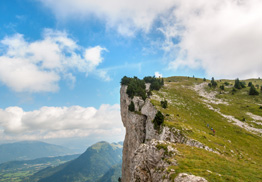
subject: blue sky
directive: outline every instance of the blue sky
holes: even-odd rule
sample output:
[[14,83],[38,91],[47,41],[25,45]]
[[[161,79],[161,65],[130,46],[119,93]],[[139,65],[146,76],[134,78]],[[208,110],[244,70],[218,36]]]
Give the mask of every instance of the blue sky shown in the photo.
[[257,27],[261,25],[261,10],[262,4],[259,0],[243,1],[212,1],[202,0],[198,2],[187,0],[183,2],[176,0],[130,1],[113,0],[109,1],[103,0],[95,2],[90,0],[83,1],[79,0],[74,1],[62,0],[55,1],[49,0],[1,0],[0,5],[0,78],[0,134],[2,142],[21,140],[63,140],[75,138],[92,140],[104,140],[108,139],[112,141],[123,140],[124,132],[119,113],[119,97],[120,81],[123,76],[137,76],[141,78],[158,73],[165,77],[180,75],[201,77],[230,78],[247,78],[260,76],[262,63],[262,34]]

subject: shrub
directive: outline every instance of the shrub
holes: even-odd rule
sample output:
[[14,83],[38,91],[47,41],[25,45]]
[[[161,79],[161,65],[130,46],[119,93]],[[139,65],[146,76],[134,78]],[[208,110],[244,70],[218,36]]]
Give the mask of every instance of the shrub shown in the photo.
[[241,84],[238,78],[235,80],[234,88],[241,89],[241,87],[242,89]]
[[144,77],[143,81],[144,79],[145,83],[151,83],[150,88],[150,90],[158,90],[164,85],[164,81],[163,77],[162,79],[149,76],[145,77]]
[[222,90],[224,90],[224,85],[221,85],[220,88]]
[[133,98],[135,96],[141,96],[143,100],[145,100],[147,96],[146,97],[145,83],[144,81],[139,79],[136,77],[134,77],[134,78],[130,80],[128,85],[127,92],[126,92],[130,98]]
[[251,85],[249,92],[249,95],[259,95],[259,93],[254,86],[255,85]]
[[134,112],[135,110],[135,106],[133,101],[131,101],[130,105],[128,107],[129,111]]
[[159,90],[161,88],[161,84],[160,83],[156,81],[157,82],[152,82],[150,86],[150,90]]
[[224,83],[227,87],[229,84],[228,82],[224,82]]
[[[140,78],[135,77],[131,78],[124,76],[121,80],[121,85],[126,85],[128,86],[126,92],[130,98],[133,98],[135,96],[141,96],[144,101],[147,97],[148,96],[152,95],[152,90],[159,90],[164,84],[164,79],[158,79],[154,77],[149,76],[144,78],[143,80],[138,79]],[[150,88],[150,90],[147,94],[146,90],[145,83],[151,83]]]
[[165,108],[169,107],[168,106],[168,104],[166,100],[160,102],[162,107]]
[[211,81],[211,85],[214,89],[217,85],[217,83],[214,79],[214,77],[212,77]]
[[248,87],[251,87],[252,83],[253,82],[249,82],[248,85]]
[[155,77],[147,76],[148,77],[144,77],[143,80],[147,83],[151,83],[155,81],[157,79]]
[[128,85],[130,82],[131,79],[133,79],[125,76],[121,79],[121,85]]
[[232,90],[232,94],[234,94],[237,90],[234,88]]
[[241,88],[246,88],[246,82],[243,81],[241,82],[240,83]]
[[158,111],[153,121],[154,125],[154,129],[159,130],[161,125],[164,121],[164,115],[159,111]]
[[206,81],[206,78],[203,78],[203,81]]

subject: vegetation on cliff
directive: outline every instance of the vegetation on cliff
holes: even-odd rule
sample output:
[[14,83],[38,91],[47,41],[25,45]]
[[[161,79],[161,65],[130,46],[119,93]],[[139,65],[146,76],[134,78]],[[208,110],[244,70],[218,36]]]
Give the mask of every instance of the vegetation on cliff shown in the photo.
[[[151,101],[157,109],[166,116],[163,125],[180,130],[182,135],[196,140],[213,149],[216,153],[183,144],[176,144],[176,147],[180,154],[172,157],[177,161],[178,165],[170,165],[169,169],[176,172],[171,178],[173,179],[180,173],[185,172],[204,177],[209,181],[261,181],[262,177],[261,170],[262,172],[262,111],[261,107],[262,99],[262,95],[249,95],[251,87],[256,89],[254,85],[262,86],[262,81],[259,79],[249,79],[244,81],[236,80],[213,80],[214,86],[209,87],[207,82],[202,79],[198,79],[185,77],[170,77],[164,79],[166,84],[160,91],[153,90],[152,94]],[[161,103],[164,99],[168,101],[168,108],[163,108]],[[252,82],[249,87],[243,86],[245,81],[247,83]],[[236,91],[232,94],[233,88]],[[220,89],[223,84],[224,89]],[[214,134],[213,130],[217,131]]]
[[[140,96],[144,100],[146,99],[148,94],[150,95],[150,92],[154,90],[158,90],[164,85],[164,81],[162,77],[162,79],[149,76],[148,77],[144,77],[142,80],[136,77],[131,78],[129,77],[124,76],[121,80],[121,85],[127,85],[127,91],[126,91],[129,97],[132,98],[135,96]],[[150,89],[147,95],[146,87],[145,83],[150,83]]]
[[156,114],[156,115],[153,121],[154,125],[154,129],[159,130],[161,125],[163,124],[164,120],[164,116],[159,110]]

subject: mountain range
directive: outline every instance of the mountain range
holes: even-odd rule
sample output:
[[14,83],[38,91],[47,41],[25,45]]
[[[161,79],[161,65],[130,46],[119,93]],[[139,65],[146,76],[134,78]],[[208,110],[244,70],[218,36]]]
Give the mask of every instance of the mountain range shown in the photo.
[[45,157],[55,156],[59,156],[73,154],[73,152],[69,149],[65,147],[57,145],[49,144],[44,142],[36,141],[22,141],[24,142],[19,142],[4,144],[0,145],[0,163],[17,160],[28,160]]
[[122,142],[117,143],[99,142],[89,147],[83,154],[81,154],[78,158],[55,167],[49,167],[39,171],[29,178],[27,181],[34,182],[34,181],[45,182],[51,182],[49,181],[56,182],[71,182],[75,181],[88,182],[117,181],[121,174],[122,149]]

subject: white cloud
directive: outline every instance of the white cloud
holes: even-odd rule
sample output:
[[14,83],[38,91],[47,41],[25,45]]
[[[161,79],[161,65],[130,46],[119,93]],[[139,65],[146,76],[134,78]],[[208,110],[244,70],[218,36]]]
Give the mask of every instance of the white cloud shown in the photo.
[[88,107],[86,108],[78,106],[64,107],[43,107],[38,110],[31,111],[25,112],[22,108],[18,107],[9,107],[5,109],[0,109],[0,135],[2,140],[22,140],[33,139],[37,140],[42,139],[60,138],[81,137],[89,136],[90,135],[95,136],[104,137],[112,135],[123,136],[124,130],[121,120],[120,115],[120,109],[119,105],[101,105],[99,109],[96,109],[92,107]]
[[102,62],[103,58],[101,56],[101,51],[106,51],[106,49],[99,46],[97,46],[92,48],[86,49],[84,57],[85,57],[85,59],[89,64],[91,68],[95,68],[96,67]]
[[74,71],[82,72],[86,74],[93,73],[103,79],[108,80],[109,76],[105,72],[101,77],[99,72],[98,74],[97,67],[103,62],[102,52],[107,50],[99,46],[84,48],[78,45],[73,39],[69,38],[66,32],[54,31],[50,29],[46,29],[43,34],[43,39],[31,42],[26,41],[22,34],[16,34],[11,37],[5,37],[0,43],[2,49],[0,57],[0,81],[15,91],[20,92],[56,92],[59,88],[58,82],[62,78],[71,80],[71,87],[73,86],[76,80],[73,74]]
[[179,68],[187,67],[195,69],[201,68],[205,70],[208,76],[225,77],[244,77],[261,76],[262,56],[262,26],[261,22],[262,16],[262,1],[260,0],[193,0],[146,0],[142,1],[134,0],[102,0],[98,1],[86,0],[78,0],[74,1],[66,0],[60,0],[56,1],[48,0],[39,0],[48,7],[51,8],[58,18],[78,17],[85,18],[92,14],[104,21],[107,25],[107,27],[116,29],[120,34],[128,36],[134,36],[137,31],[149,32],[154,28],[163,33],[162,48],[173,60],[169,62],[169,68],[175,70]]
[[58,90],[58,87],[57,82],[58,82],[60,78],[58,74],[52,71],[48,71],[40,70],[39,69],[36,65],[29,62],[25,59],[21,58],[13,58],[4,56],[0,56],[0,81],[14,90],[18,92],[26,91],[33,92],[41,92],[39,91],[53,92]]
[[155,72],[155,77],[158,78],[162,78],[163,77],[162,74],[158,73],[160,72]]
[[90,15],[94,15],[102,20],[104,20],[109,28],[115,28],[120,34],[129,36],[133,36],[135,32],[141,30],[145,32],[149,31],[155,19],[157,19],[159,15],[163,13],[167,10],[171,8],[173,4],[173,0],[166,0],[162,1],[158,0],[146,0],[142,1],[138,0],[102,0],[98,1],[90,0],[73,0],[75,1],[67,0],[59,0],[55,1],[51,0],[38,0],[48,7],[51,8],[56,15],[60,19],[71,18],[73,17],[78,19],[80,18],[84,18]]
[[[170,68],[174,69],[186,67],[195,68],[203,68],[206,72],[208,76],[212,76],[225,78],[229,78],[242,77],[240,78],[256,77],[260,76],[262,72],[260,68],[262,65],[262,30],[261,32],[262,26],[261,22],[262,16],[262,2],[257,0],[243,1],[218,1],[213,1],[193,1],[189,4],[181,3],[179,7],[173,11],[173,17],[176,17],[177,22],[167,23],[162,29],[166,36],[166,40],[170,40],[165,48],[178,53],[178,55],[175,60],[170,63]],[[182,39],[178,44],[174,44],[171,40],[177,36],[178,36]],[[182,25],[183,29],[179,29]]]

